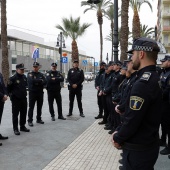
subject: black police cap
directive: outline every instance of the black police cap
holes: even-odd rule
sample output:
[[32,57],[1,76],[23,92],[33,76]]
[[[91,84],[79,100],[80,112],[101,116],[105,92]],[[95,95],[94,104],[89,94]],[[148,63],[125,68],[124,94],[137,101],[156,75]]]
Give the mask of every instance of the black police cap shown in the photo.
[[127,53],[131,53],[131,55],[133,51],[145,51],[150,52],[154,51],[159,52],[160,50],[160,49],[156,41],[149,38],[144,37],[140,37],[142,38],[135,39],[132,45],[132,49],[128,51],[127,52]]
[[79,63],[79,60],[76,59],[72,62],[75,63]]
[[132,54],[129,53],[126,61],[125,59],[124,61],[128,62],[132,61]]
[[106,66],[106,63],[104,62],[102,62],[101,61],[100,66]]
[[124,60],[123,65],[122,63],[121,69],[126,70],[127,70],[127,65],[128,61],[126,60]]
[[113,66],[115,63],[116,62],[110,61],[109,62],[109,66]]
[[164,62],[166,62],[164,61],[170,60],[170,54],[166,54],[164,58],[161,60],[159,61]]
[[53,67],[57,67],[57,63],[52,63],[51,66]]
[[16,65],[16,69],[22,69],[20,70],[25,69],[27,68],[24,68],[24,64],[22,62],[21,64],[18,64]]
[[122,62],[118,60],[114,62],[116,65],[121,66],[122,64]]
[[33,67],[37,67],[41,65],[37,62],[34,62],[33,65]]

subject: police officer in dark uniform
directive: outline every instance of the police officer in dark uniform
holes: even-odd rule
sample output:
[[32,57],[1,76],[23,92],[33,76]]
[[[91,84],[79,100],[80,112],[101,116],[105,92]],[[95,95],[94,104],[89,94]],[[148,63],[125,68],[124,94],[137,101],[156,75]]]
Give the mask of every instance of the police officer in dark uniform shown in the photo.
[[57,69],[57,65],[56,63],[52,63],[51,66],[51,70],[46,74],[47,86],[48,97],[49,109],[52,119],[52,121],[55,121],[55,117],[53,103],[55,98],[57,104],[58,110],[58,119],[66,120],[67,119],[63,117],[62,110],[62,104],[61,89],[61,85],[60,83],[64,81],[64,78],[59,71],[55,70]]
[[105,62],[101,62],[100,65],[100,69],[96,76],[95,81],[95,87],[97,90],[97,101],[99,109],[99,113],[98,116],[95,117],[95,119],[99,119],[103,117],[103,107],[102,100],[102,96],[99,96],[100,89],[100,85],[101,83],[102,77],[105,73],[105,69],[106,63]]
[[29,132],[30,130],[25,127],[26,122],[27,106],[27,93],[26,89],[27,85],[27,79],[25,75],[24,74],[24,65],[23,63],[21,64],[17,64],[16,67],[16,74],[14,74],[11,78],[10,76],[9,82],[7,87],[10,97],[12,104],[12,117],[14,134],[16,135],[20,135],[20,133],[18,129],[18,116],[20,112],[20,131]]
[[[1,125],[1,121],[4,107],[5,102],[8,98],[7,94],[7,90],[4,83],[2,74],[0,72],[0,123]],[[0,140],[4,140],[9,138],[8,137],[2,136],[0,133]],[[0,147],[2,144],[3,143],[0,143]]]
[[111,63],[107,64],[105,69],[105,73],[102,77],[102,80],[100,86],[100,90],[99,94],[102,98],[102,102],[104,110],[104,113],[103,120],[97,124],[101,125],[106,124],[107,124],[109,117],[110,114],[112,110],[110,107],[111,103],[111,96],[112,88],[111,84],[113,76],[112,77],[113,71],[112,73],[113,69],[113,62],[109,62]]
[[[165,155],[166,155],[170,154],[170,54],[166,54],[164,58],[164,59],[161,60],[162,64],[163,71],[160,76],[161,86],[163,97],[162,114],[162,119],[161,123],[162,131],[161,141],[160,145],[165,147],[164,149],[160,151],[160,154]],[[166,140],[168,136],[168,143],[166,147]]]
[[[113,77],[111,85],[112,89],[112,94],[111,98],[114,98],[114,94],[115,96],[118,91],[118,88],[121,83],[125,77],[125,75],[122,75],[120,71],[122,64],[122,62],[118,60],[114,63],[114,72],[115,70]],[[112,106],[111,119],[111,126],[113,126],[109,132],[107,133],[112,134],[115,130],[115,129],[120,123],[120,115],[116,113],[115,112],[115,108],[116,104],[112,103],[111,108]]]
[[79,61],[78,60],[74,60],[73,63],[73,68],[70,69],[68,73],[67,79],[69,84],[68,86],[69,92],[69,101],[70,99],[69,108],[69,114],[66,116],[72,116],[73,107],[75,95],[76,95],[77,99],[78,106],[80,114],[81,117],[85,117],[84,113],[83,115],[82,100],[82,90],[83,86],[82,84],[84,80],[84,74],[83,70],[82,70],[78,68],[79,64]]
[[123,170],[149,170],[153,169],[155,163],[158,157],[159,149],[159,129],[161,116],[161,112],[162,94],[159,84],[159,76],[156,71],[156,65],[157,55],[159,51],[159,47],[155,41],[151,39],[142,37],[135,40],[132,46],[132,49],[127,53],[133,53],[132,59],[133,65],[133,69],[138,71],[136,80],[131,90],[129,95],[129,99],[126,105],[124,120],[120,129],[114,132],[112,138],[113,145],[117,148],[123,148]]
[[125,107],[127,100],[129,92],[132,86],[136,79],[136,77],[137,71],[132,68],[133,67],[132,58],[131,60],[132,56],[130,53],[127,60],[125,60],[127,69],[126,74],[126,78],[123,86],[125,87],[122,87],[121,92],[120,100],[116,106],[115,109],[115,111],[121,115],[123,115],[125,111]]
[[46,79],[43,73],[39,72],[40,66],[41,65],[37,62],[34,62],[33,65],[33,71],[29,72],[27,76],[28,81],[29,99],[29,103],[28,120],[28,124],[29,126],[33,126],[33,112],[36,101],[37,103],[37,118],[36,116],[37,121],[35,122],[42,124],[44,124],[44,120],[43,122],[41,118],[42,113],[43,97],[44,94],[43,89],[46,84]]

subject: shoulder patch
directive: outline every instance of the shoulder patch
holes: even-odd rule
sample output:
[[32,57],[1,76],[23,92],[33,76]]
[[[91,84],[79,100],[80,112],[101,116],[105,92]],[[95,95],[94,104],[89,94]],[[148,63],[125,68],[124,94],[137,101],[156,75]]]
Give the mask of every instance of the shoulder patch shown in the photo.
[[144,102],[144,99],[137,96],[131,96],[130,99],[130,108],[133,110],[140,110]]
[[46,76],[49,76],[49,73],[47,73]]
[[140,79],[148,81],[151,75],[151,73],[149,72],[144,72]]

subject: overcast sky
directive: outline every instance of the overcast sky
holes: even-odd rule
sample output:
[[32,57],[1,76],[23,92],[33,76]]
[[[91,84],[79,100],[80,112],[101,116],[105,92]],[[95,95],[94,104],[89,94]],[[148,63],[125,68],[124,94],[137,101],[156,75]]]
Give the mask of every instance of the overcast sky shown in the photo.
[[[56,41],[57,36],[60,31],[54,27],[58,24],[60,24],[63,17],[68,18],[71,14],[74,18],[81,16],[81,23],[92,23],[92,26],[89,27],[86,32],[85,35],[77,40],[79,51],[82,50],[86,52],[86,55],[90,56],[95,57],[98,62],[100,54],[100,50],[99,27],[97,22],[96,11],[89,11],[84,14],[83,12],[85,8],[80,6],[82,0],[22,0],[7,0],[7,19],[8,29],[17,29],[35,35],[42,37],[47,41]],[[152,13],[148,6],[144,4],[141,8],[141,10],[139,14],[141,19],[141,23],[149,26],[150,27],[155,27],[157,20],[157,0],[150,0],[153,6],[153,11]],[[104,43],[103,50],[103,59],[105,60],[107,52],[110,58],[111,51],[111,42],[105,41],[104,39],[103,45]],[[103,28],[103,39],[109,34],[110,30],[110,22],[104,17]],[[129,26],[131,30],[132,20],[133,14],[131,8],[129,11]],[[66,46],[71,46],[71,41],[70,38],[66,39]],[[120,6],[121,7],[120,0],[118,0]],[[28,30],[20,29],[22,28],[28,29]],[[36,33],[41,32],[47,34]],[[50,33],[52,35],[46,35]],[[29,30],[33,30],[33,31],[28,31]]]

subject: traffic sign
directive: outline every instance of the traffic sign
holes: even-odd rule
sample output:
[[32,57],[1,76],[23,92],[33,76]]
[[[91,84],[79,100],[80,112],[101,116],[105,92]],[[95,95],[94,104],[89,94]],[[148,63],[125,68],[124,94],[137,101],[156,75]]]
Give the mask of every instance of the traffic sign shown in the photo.
[[82,60],[82,64],[83,66],[87,66],[88,62],[87,64],[87,60]]
[[62,57],[62,63],[68,63],[68,58],[66,57]]
[[98,62],[96,62],[95,61],[94,66],[98,66]]

